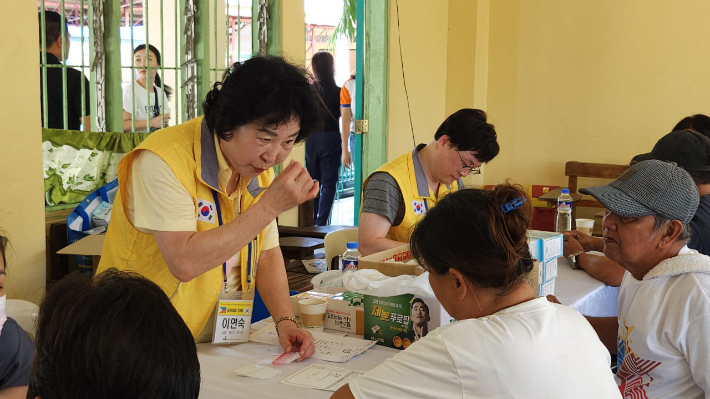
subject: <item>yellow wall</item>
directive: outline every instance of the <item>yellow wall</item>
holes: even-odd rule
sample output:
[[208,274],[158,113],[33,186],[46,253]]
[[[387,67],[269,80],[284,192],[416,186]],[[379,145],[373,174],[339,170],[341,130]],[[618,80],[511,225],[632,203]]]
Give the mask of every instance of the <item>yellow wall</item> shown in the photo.
[[0,45],[0,52],[6,55],[5,62],[0,63],[0,76],[4,77],[0,83],[0,109],[4,117],[0,119],[0,226],[9,236],[12,246],[8,253],[8,273],[6,285],[8,298],[23,299],[38,303],[44,292],[46,274],[45,265],[44,207],[39,79],[39,68],[27,67],[38,63],[38,28],[36,3],[25,1],[2,2],[6,13],[12,16],[13,23],[0,24],[0,36],[6,38]]
[[449,115],[462,108],[472,108],[474,103],[475,56],[476,49],[477,11],[477,0],[449,0],[448,17],[446,88],[446,98],[445,115]]
[[633,155],[650,150],[657,139],[668,132],[682,117],[695,113],[710,113],[710,74],[706,71],[710,61],[710,27],[705,19],[710,13],[710,3],[700,0],[673,2],[663,0],[601,1],[538,0],[490,1],[490,35],[487,110],[498,131],[502,152],[487,168],[486,183],[497,183],[508,177],[524,184],[566,184],[563,165],[569,160],[625,164]]
[[[294,64],[305,67],[305,21],[304,0],[282,0],[280,12],[281,18],[280,35],[282,55]],[[279,215],[279,225],[298,226],[298,207]],[[305,142],[294,147],[291,156],[282,164],[285,168],[293,158],[305,166]]]
[[[437,129],[445,117],[447,82],[447,37],[449,0],[408,0],[399,2],[399,15],[403,62],[416,143],[427,143],[432,140]],[[397,16],[395,1],[390,0],[389,9],[389,38],[387,150],[387,160],[391,160],[414,147],[402,76],[402,65],[400,61],[400,48],[398,39]]]

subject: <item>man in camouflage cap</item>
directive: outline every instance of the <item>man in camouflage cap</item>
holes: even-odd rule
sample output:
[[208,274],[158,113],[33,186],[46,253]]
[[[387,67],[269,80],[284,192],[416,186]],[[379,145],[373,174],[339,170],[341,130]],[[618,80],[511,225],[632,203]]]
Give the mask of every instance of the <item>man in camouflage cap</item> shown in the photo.
[[662,397],[705,398],[705,392],[710,393],[710,294],[710,258],[686,247],[690,237],[689,224],[698,207],[699,197],[696,185],[690,175],[675,163],[650,160],[637,163],[608,185],[583,189],[579,192],[591,195],[607,208],[603,222],[605,255],[625,268],[617,306],[617,318],[587,318],[612,353],[617,351],[619,368],[616,378],[623,397]]

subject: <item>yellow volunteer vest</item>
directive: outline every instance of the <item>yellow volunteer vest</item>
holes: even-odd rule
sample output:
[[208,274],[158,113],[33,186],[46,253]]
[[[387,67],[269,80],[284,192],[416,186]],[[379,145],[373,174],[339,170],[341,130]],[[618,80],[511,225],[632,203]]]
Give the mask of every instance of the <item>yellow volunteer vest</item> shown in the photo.
[[[455,183],[456,188],[440,184],[437,197],[429,188],[418,154],[418,149],[416,148],[411,152],[404,154],[380,167],[373,173],[385,172],[391,175],[397,182],[404,200],[405,212],[404,218],[400,224],[391,226],[386,238],[402,242],[409,242],[412,228],[420,218],[446,194],[464,188],[464,183],[460,179]],[[368,177],[363,186],[367,185]]]
[[[167,295],[195,337],[202,331],[216,305],[220,288],[223,281],[223,269],[221,264],[188,282],[181,283],[171,274],[153,235],[140,232],[129,222],[124,205],[128,201],[126,185],[131,175],[131,167],[138,151],[149,150],[160,156],[170,167],[184,187],[189,191],[195,202],[195,215],[197,219],[197,233],[219,227],[214,195],[216,191],[223,225],[234,219],[234,210],[229,196],[220,190],[218,180],[218,166],[214,135],[200,116],[180,125],[159,130],[152,134],[139,146],[120,161],[118,168],[119,189],[114,202],[111,219],[97,273],[112,267],[136,272],[159,285]],[[257,262],[260,255],[264,232],[263,231],[249,244],[240,250],[242,290],[254,289]],[[257,201],[273,179],[273,170],[269,169],[249,182],[246,192],[241,199],[241,210],[246,210]]]

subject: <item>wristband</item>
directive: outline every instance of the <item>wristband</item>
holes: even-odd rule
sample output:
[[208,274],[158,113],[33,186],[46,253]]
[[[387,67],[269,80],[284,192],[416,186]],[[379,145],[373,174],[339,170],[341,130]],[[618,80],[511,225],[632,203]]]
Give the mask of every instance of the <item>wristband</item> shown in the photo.
[[275,328],[278,336],[280,337],[280,334],[278,328],[279,323],[286,320],[291,321],[298,326],[298,325],[297,321],[293,318],[291,317],[286,316],[279,318],[275,323]]

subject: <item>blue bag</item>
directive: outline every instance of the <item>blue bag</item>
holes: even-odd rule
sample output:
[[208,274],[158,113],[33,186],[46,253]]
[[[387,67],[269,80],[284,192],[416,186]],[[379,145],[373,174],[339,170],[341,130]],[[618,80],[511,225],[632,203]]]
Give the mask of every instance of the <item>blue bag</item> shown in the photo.
[[[103,202],[113,204],[118,188],[118,179],[114,180],[97,189],[86,197],[67,217],[67,240],[68,244],[72,244],[80,240],[89,235],[86,231],[91,230],[91,213]],[[89,274],[93,274],[92,261],[91,256],[75,255],[79,269],[82,273]]]

